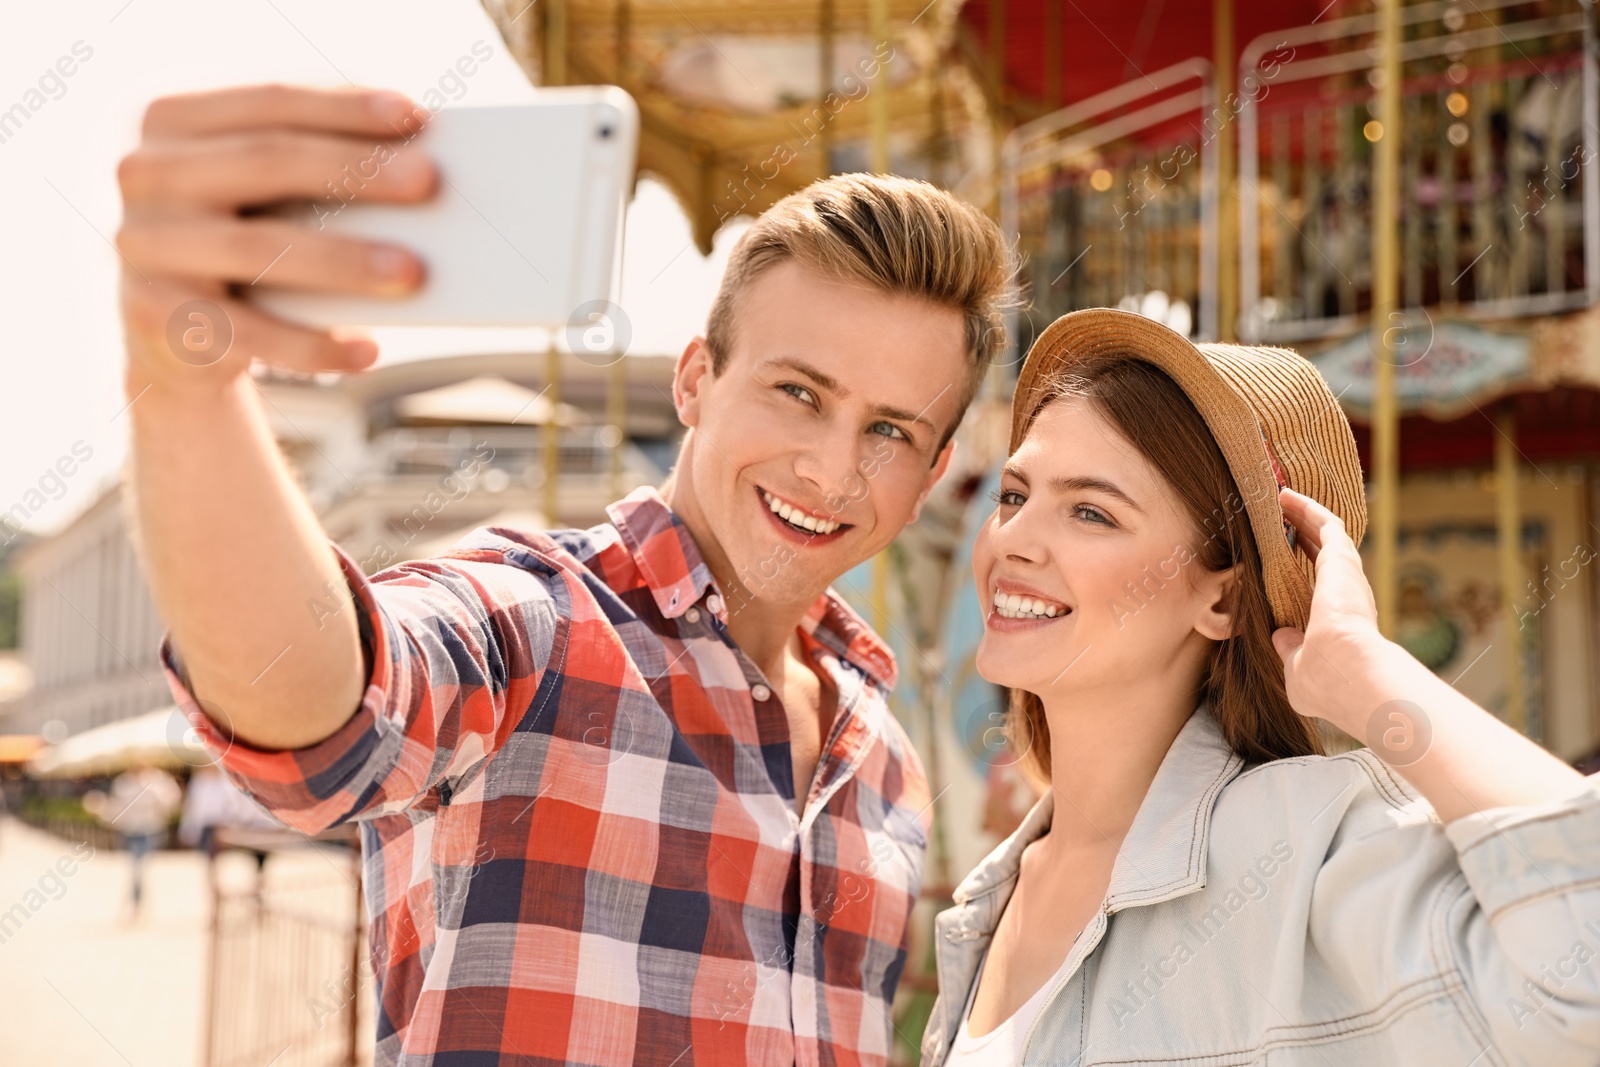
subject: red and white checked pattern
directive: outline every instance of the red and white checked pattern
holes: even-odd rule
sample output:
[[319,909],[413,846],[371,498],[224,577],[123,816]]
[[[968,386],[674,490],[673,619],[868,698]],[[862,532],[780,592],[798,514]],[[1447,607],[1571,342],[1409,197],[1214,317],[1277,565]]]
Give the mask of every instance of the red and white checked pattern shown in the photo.
[[584,1063],[589,1064],[883,1064],[892,1041],[892,993],[905,962],[909,914],[918,894],[931,806],[922,765],[883,699],[896,674],[891,652],[831,590],[818,600],[799,630],[805,651],[835,681],[841,700],[802,818],[795,810],[787,719],[751,662],[726,635],[727,608],[691,538],[654,489],[640,489],[608,509],[613,522],[584,531],[478,530],[442,557],[396,565],[370,578],[334,547],[355,599],[372,674],[360,709],[334,736],[306,749],[274,752],[227,740],[188,690],[169,633],[160,650],[171,689],[229,775],[285,823],[308,833],[359,819],[379,1002],[377,1063]]

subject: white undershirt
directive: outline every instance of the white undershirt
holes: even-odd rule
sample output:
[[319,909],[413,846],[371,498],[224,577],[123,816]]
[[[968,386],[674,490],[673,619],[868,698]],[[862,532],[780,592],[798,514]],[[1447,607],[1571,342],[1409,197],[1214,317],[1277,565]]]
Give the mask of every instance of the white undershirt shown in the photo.
[[1039,1013],[1048,995],[1065,972],[1073,954],[1071,949],[1055,972],[1015,1012],[987,1034],[975,1037],[970,1033],[968,1021],[987,960],[987,951],[962,1013],[962,1022],[952,1044],[951,1050],[944,1062],[944,1067],[1013,1067],[1021,1062],[1022,1047],[1033,1022]]

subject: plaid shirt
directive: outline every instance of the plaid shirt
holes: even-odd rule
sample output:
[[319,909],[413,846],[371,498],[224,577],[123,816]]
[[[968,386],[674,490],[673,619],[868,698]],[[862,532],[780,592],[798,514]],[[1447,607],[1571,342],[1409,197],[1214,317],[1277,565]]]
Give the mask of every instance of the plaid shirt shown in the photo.
[[796,812],[788,723],[782,706],[726,630],[728,608],[689,534],[654,489],[642,488],[608,509],[612,524],[546,533],[480,528],[441,557],[398,564],[370,578],[334,546],[356,604],[371,679],[353,719],[327,739],[303,750],[271,751],[228,740],[194,703],[169,633],[161,641],[162,664],[174,694],[227,774],[286,824],[310,834],[345,820],[360,819],[378,1009],[377,1063],[656,1064],[883,1064],[892,1043],[892,998],[907,955],[909,915],[918,895],[931,806],[922,766],[883,697],[897,671],[889,650],[831,589],[818,600],[799,627],[805,651],[836,683],[840,702],[802,814]]

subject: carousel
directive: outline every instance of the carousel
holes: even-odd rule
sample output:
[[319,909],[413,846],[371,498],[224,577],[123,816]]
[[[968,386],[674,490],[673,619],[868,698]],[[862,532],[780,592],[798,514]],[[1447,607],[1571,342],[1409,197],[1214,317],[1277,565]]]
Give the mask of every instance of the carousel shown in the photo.
[[896,649],[902,675],[892,703],[924,757],[939,805],[911,958],[896,1013],[908,1063],[932,1000],[930,915],[948,904],[951,884],[1017,824],[1035,796],[1004,736],[1005,695],[975,676],[972,654],[983,625],[966,555],[1004,453],[1011,382],[1032,338],[1058,315],[1085,306],[1121,306],[1160,320],[1196,339],[1290,345],[1316,360],[1354,425],[1368,474],[1372,525],[1363,548],[1385,629],[1437,672],[1565,758],[1579,760],[1598,743],[1593,568],[1600,423],[1600,103],[1592,7],[1580,0],[1389,3],[1372,0],[1218,0],[1205,4],[1076,5],[1027,0],[488,0],[484,4],[534,84],[618,83],[635,97],[642,117],[638,165],[677,197],[703,255],[721,226],[833,172],[871,170],[927,179],[985,208],[1017,245],[1030,304],[1007,321],[1009,346],[958,436],[957,460],[917,525],[838,584]]

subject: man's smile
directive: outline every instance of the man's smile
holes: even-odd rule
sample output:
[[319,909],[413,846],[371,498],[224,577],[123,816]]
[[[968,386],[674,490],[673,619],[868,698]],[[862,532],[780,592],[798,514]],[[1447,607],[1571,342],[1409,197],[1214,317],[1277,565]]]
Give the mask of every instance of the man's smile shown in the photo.
[[759,498],[777,528],[790,537],[807,544],[834,541],[852,528],[852,524],[843,523],[783,499],[758,486],[756,490]]

